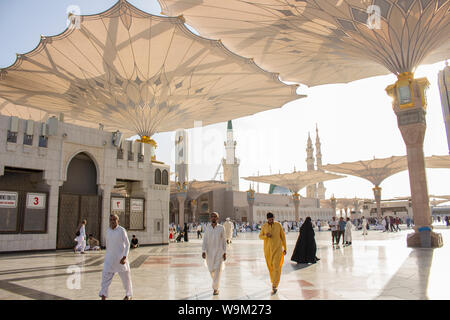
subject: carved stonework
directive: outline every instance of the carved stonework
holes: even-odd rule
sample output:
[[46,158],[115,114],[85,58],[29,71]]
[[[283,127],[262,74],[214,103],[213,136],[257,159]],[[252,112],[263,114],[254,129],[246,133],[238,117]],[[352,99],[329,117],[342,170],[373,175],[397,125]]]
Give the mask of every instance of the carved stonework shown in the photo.
[[398,126],[400,127],[401,126],[413,124],[420,123],[426,124],[426,116],[425,118],[426,112],[421,108],[419,109],[411,110],[399,112],[397,114]]
[[417,124],[412,124],[404,126],[399,126],[402,136],[404,141],[407,146],[414,145],[423,145],[424,138],[426,129],[426,125],[422,123],[415,123]]

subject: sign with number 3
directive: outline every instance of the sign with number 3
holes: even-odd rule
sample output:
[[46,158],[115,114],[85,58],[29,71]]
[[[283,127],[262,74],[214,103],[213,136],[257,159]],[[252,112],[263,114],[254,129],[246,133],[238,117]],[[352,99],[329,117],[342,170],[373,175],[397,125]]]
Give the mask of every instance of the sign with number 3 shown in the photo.
[[27,209],[44,209],[46,204],[46,194],[36,193],[27,193]]

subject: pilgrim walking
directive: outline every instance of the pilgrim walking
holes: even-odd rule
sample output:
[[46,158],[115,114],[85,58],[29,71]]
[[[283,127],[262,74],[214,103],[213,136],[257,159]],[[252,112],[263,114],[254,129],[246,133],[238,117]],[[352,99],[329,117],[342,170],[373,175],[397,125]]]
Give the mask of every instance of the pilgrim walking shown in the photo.
[[300,231],[293,254],[290,260],[300,263],[315,263],[321,259],[316,257],[316,253],[317,249],[315,239],[315,234],[310,217],[306,217],[305,221],[301,227],[300,226]]
[[272,285],[272,294],[276,294],[281,275],[281,271],[284,259],[284,255],[286,255],[287,250],[285,234],[282,226],[279,222],[275,222],[273,213],[269,212],[267,215],[267,221],[261,228],[259,238],[264,241],[264,253],[266,262],[269,272]]
[[231,218],[226,218],[226,220],[224,224],[225,233],[226,237],[226,240],[227,244],[231,244],[233,235],[233,232],[234,226],[230,219]]
[[347,246],[352,244],[352,225],[351,221],[349,217],[347,217],[346,221],[344,237],[345,241],[345,245],[347,245]]
[[102,277],[101,289],[99,295],[104,301],[108,296],[108,289],[116,272],[118,273],[122,281],[126,294],[124,300],[131,300],[132,296],[132,287],[130,267],[127,257],[129,252],[130,244],[126,231],[123,227],[119,226],[119,219],[117,215],[111,214],[109,220],[110,226],[106,233],[106,251]]
[[203,237],[202,252],[202,258],[205,259],[212,279],[213,281],[212,285],[213,291],[213,295],[219,295],[219,286],[223,263],[226,259],[226,245],[225,230],[223,226],[217,223],[220,215],[216,212],[211,212],[210,219],[211,223],[207,226]]
[[86,231],[85,227],[87,222],[86,220],[82,220],[81,224],[79,227],[77,233],[76,231],[76,236],[75,240],[77,243],[77,244],[74,248],[74,252],[76,253],[79,249],[81,254],[82,254],[86,253],[84,252],[86,247]]

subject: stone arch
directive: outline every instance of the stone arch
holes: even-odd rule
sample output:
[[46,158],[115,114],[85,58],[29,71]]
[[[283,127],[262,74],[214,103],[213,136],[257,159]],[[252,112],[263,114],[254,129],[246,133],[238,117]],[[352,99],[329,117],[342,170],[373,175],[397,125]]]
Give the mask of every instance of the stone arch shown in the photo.
[[168,171],[164,169],[162,172],[162,184],[164,185],[168,185],[169,183],[168,175]]
[[159,168],[155,170],[154,181],[155,184],[161,184],[162,176],[161,170]]
[[[86,165],[88,166],[82,168],[88,170],[89,164],[94,164],[95,176],[95,181],[96,187],[95,194],[97,194],[98,190],[99,178],[100,174],[99,171],[99,167],[98,163],[92,155],[88,152],[81,151],[73,154],[65,164],[64,173],[63,186],[72,183],[71,181],[68,181],[69,175],[69,171],[71,166],[74,162],[75,159],[79,158],[84,156],[85,157],[89,159],[82,159],[90,162]],[[86,174],[85,178],[87,178],[87,182],[90,180],[87,172],[83,172],[81,173]],[[82,194],[86,193],[84,191],[78,192],[71,191],[71,193],[78,193]],[[91,191],[93,192],[86,192],[92,194],[95,192]],[[92,167],[91,165],[91,169],[92,171]]]
[[97,157],[90,151],[85,149],[81,149],[72,153],[68,156],[64,162],[64,165],[62,175],[62,180],[65,181],[67,180],[67,174],[69,166],[73,159],[78,155],[82,153],[86,154],[92,161],[94,163],[96,170],[97,175],[96,180],[97,184],[102,184],[101,177],[102,177],[101,172],[101,168],[98,161]]

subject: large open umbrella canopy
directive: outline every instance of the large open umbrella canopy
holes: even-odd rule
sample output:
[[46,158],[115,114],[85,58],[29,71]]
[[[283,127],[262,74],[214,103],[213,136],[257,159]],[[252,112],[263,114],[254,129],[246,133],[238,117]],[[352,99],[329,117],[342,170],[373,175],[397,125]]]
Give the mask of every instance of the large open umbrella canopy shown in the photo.
[[335,179],[344,178],[345,176],[328,173],[321,171],[294,171],[296,172],[281,174],[276,174],[261,176],[256,176],[244,177],[243,179],[250,181],[257,182],[272,184],[288,188],[292,193],[297,193],[303,188],[311,184],[316,184],[314,183]]
[[[256,1],[237,0],[159,0],[163,12],[170,15],[183,14],[189,24],[205,35],[221,38],[230,49],[247,57],[253,57],[257,63],[268,70],[279,72],[282,79],[306,84],[310,86],[332,83],[343,83],[373,76],[391,73],[397,75],[398,81],[385,89],[393,99],[393,107],[408,155],[408,167],[416,233],[408,236],[408,246],[421,247],[419,228],[431,226],[431,221],[423,151],[423,139],[426,129],[426,96],[425,91],[429,84],[426,78],[414,79],[414,71],[421,63],[431,63],[447,59],[450,48],[450,1],[446,0],[263,0]],[[432,242],[435,247],[442,246],[442,237],[432,232]]]
[[407,165],[406,156],[391,156],[393,157],[379,159],[375,158],[370,160],[361,160],[353,162],[346,162],[339,164],[328,164],[322,167],[323,169],[328,171],[356,176],[368,180],[376,186],[380,185],[382,181],[392,175],[402,171],[407,170],[408,166]]
[[206,125],[228,120],[283,106],[286,102],[303,97],[296,94],[296,85],[286,85],[279,80],[278,74],[266,72],[256,65],[252,59],[245,58],[231,52],[218,40],[211,40],[196,35],[187,28],[182,17],[160,17],[141,11],[124,0],[120,0],[114,6],[102,13],[84,16],[71,15],[72,23],[62,34],[51,36],[42,36],[39,45],[30,52],[18,55],[14,65],[0,70],[0,97],[18,106],[35,108],[51,114],[64,113],[65,121],[79,121],[93,127],[103,124],[105,129],[113,131],[119,129],[129,135],[138,134],[142,137],[150,137],[155,133],[193,127],[195,121],[201,121]]
[[430,200],[430,204],[433,206],[438,206],[440,204],[450,201],[450,199],[446,200],[447,199],[436,200],[438,199],[433,198],[433,200]]
[[223,1],[212,0],[158,0],[162,8],[162,13],[169,15],[183,15],[188,23],[205,36],[222,39],[231,50],[247,57],[253,57],[257,63],[268,70],[279,72],[283,80],[299,82],[310,86],[331,83],[343,83],[372,76],[394,73],[411,72],[421,63],[432,63],[446,59],[450,50],[450,17],[448,13],[450,1],[438,0],[267,0],[260,1],[232,0]]
[[226,182],[213,180],[201,181],[194,180],[185,183],[182,185],[178,182],[171,181],[170,186],[170,193],[173,194],[182,195],[180,199],[178,199],[179,203],[179,210],[180,224],[183,224],[184,220],[184,203],[185,199],[191,199],[192,211],[193,215],[192,217],[193,221],[196,221],[196,217],[197,201],[198,197],[203,194],[210,191],[227,188],[228,184]]
[[299,217],[298,205],[299,207],[299,196],[298,192],[303,188],[309,185],[324,181],[342,178],[346,177],[345,176],[328,173],[321,171],[314,170],[312,171],[295,171],[291,173],[280,174],[276,174],[261,176],[256,176],[244,177],[243,179],[250,181],[266,183],[287,188],[292,192],[295,210],[295,217],[297,221]]
[[[187,193],[187,198],[192,200],[196,200],[199,196],[205,193],[213,190],[225,188],[228,186],[226,182],[222,181],[209,180],[207,181],[200,181],[194,180],[188,182],[186,187]],[[175,193],[179,192],[177,185],[177,182],[171,181],[170,186],[170,193]]]
[[378,217],[381,217],[381,209],[380,205],[381,197],[381,189],[379,186],[383,180],[392,175],[408,169],[408,166],[406,156],[393,156],[389,158],[376,159],[361,161],[363,160],[352,162],[346,162],[339,164],[328,164],[323,166],[323,170],[356,176],[370,181],[375,186],[373,189],[377,206],[377,211]]
[[425,157],[425,163],[427,168],[450,168],[450,155],[431,155],[433,156]]
[[[429,195],[430,201],[430,205],[436,206],[442,203],[444,203],[450,201],[450,195],[444,196],[439,196]],[[394,197],[396,198],[392,200],[411,200],[411,197]],[[436,198],[441,199],[445,199],[443,200],[436,200]],[[387,201],[391,201],[388,199],[384,200]],[[433,198],[432,200],[430,199]]]
[[430,197],[441,199],[447,199],[445,200],[450,201],[450,195],[430,195]]

